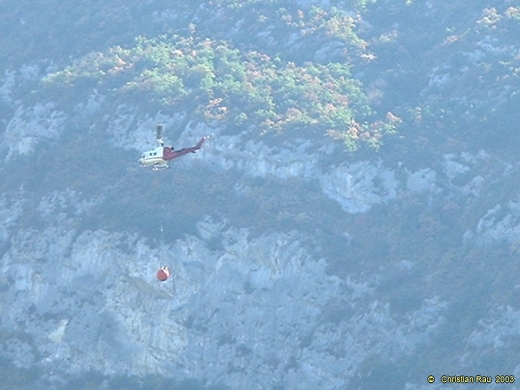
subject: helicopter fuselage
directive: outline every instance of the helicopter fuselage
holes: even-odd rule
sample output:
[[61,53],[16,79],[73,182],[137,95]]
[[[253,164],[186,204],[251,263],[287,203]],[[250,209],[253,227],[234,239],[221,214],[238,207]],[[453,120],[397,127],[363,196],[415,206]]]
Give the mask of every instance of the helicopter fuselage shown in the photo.
[[159,146],[154,149],[143,153],[142,157],[138,160],[141,166],[144,167],[152,166],[157,169],[164,168],[168,168],[167,160],[169,160],[167,154],[167,148]]
[[143,153],[142,157],[138,161],[142,167],[147,167],[152,166],[154,170],[166,169],[170,167],[167,162],[173,159],[184,155],[190,153],[196,153],[196,151],[200,149],[206,138],[207,137],[202,137],[199,141],[196,146],[187,148],[183,148],[179,150],[174,150],[173,146],[166,147],[162,145],[162,140],[158,139],[159,146],[152,150]]

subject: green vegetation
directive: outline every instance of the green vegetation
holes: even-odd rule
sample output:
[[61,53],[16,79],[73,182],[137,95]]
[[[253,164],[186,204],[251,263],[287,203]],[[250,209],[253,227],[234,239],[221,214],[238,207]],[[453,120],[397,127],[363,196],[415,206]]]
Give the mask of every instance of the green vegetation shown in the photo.
[[[273,130],[281,134],[294,130],[304,138],[326,134],[344,142],[352,150],[364,143],[378,147],[386,134],[395,131],[402,117],[403,126],[399,126],[403,149],[415,149],[419,137],[427,150],[440,149],[435,143],[446,139],[487,145],[490,139],[504,139],[515,134],[510,125],[490,134],[489,118],[511,110],[506,100],[518,93],[519,64],[514,49],[520,25],[520,7],[494,5],[480,0],[470,7],[462,0],[425,8],[424,3],[410,0],[331,0],[328,5],[312,6],[279,0],[257,0],[179,1],[174,8],[167,2],[144,3],[130,7],[120,0],[108,0],[92,11],[87,3],[71,6],[49,1],[38,10],[27,1],[21,1],[9,7],[0,4],[0,25],[7,33],[0,36],[0,64],[38,63],[43,58],[52,58],[58,66],[71,58],[82,58],[81,62],[93,64],[90,70],[80,65],[68,68],[75,84],[63,85],[54,99],[77,100],[78,87],[91,87],[99,83],[113,93],[115,100],[132,99],[142,105],[144,95],[159,105],[188,111],[209,122],[215,121],[261,132]],[[147,57],[176,48],[184,42],[186,49],[200,50],[204,44],[210,45],[204,53],[191,57],[181,48],[184,58],[151,58]],[[225,60],[238,72],[222,77],[225,64],[216,62],[222,50],[238,57]],[[150,53],[141,53],[141,58],[125,58],[125,65],[116,63],[127,54],[136,55],[141,43]],[[449,77],[444,85],[428,84],[435,79],[431,69],[436,69],[438,78]],[[296,104],[289,104],[300,92],[309,88],[310,94]],[[132,43],[136,35],[155,37],[169,31],[168,38],[141,38],[142,42]],[[342,67],[342,78],[330,77],[332,66]],[[363,86],[355,69],[363,65]],[[424,114],[420,119],[408,114],[419,110]],[[482,54],[483,58],[472,64],[468,59]],[[348,99],[348,105],[342,104],[341,99]],[[326,55],[316,55],[325,48]],[[281,84],[285,88],[275,94]],[[468,17],[455,18],[462,13]]]
[[[228,7],[232,9],[238,9],[249,6],[254,5],[257,7],[260,6],[269,5],[284,6],[288,3],[280,0],[214,0],[215,5],[222,7]],[[345,9],[360,9],[364,8],[368,4],[376,2],[378,0],[348,0],[346,1],[342,1],[341,4]],[[332,4],[337,6],[339,1],[331,1]]]
[[[363,15],[380,29],[371,31],[370,38],[360,34],[368,41],[371,51],[377,55],[377,60],[364,67],[367,72],[364,81],[366,85],[382,83],[381,75],[386,74],[390,77],[384,77],[384,95],[380,100],[379,110],[390,110],[399,115],[403,122],[399,129],[403,141],[399,147],[398,156],[414,154],[420,160],[435,150],[443,153],[464,148],[474,149],[500,147],[501,153],[516,153],[517,145],[510,142],[511,138],[517,139],[516,110],[511,110],[520,87],[518,52],[511,49],[516,46],[516,37],[520,32],[520,22],[515,17],[518,13],[518,7],[491,6],[489,2],[479,1],[470,6],[465,1],[454,1],[446,4],[436,3],[429,12],[422,2],[415,1],[408,5],[403,2],[378,1],[377,5],[385,9],[387,13]],[[392,25],[397,20],[404,21],[398,26]],[[514,116],[506,121],[498,119]],[[464,12],[465,18],[457,17]],[[443,20],[442,27],[437,24]]]
[[394,131],[400,120],[390,112],[385,119],[368,122],[374,113],[368,103],[360,82],[352,78],[348,65],[336,63],[324,65],[311,63],[301,66],[252,51],[244,53],[224,42],[172,36],[154,39],[138,38],[135,45],[129,49],[115,47],[104,53],[93,53],[84,57],[76,64],[46,77],[47,93],[54,88],[75,90],[82,87],[95,88],[113,94],[124,101],[146,99],[165,107],[187,111],[192,115],[210,124],[223,123],[233,127],[257,128],[261,132],[295,133],[302,137],[312,138],[316,134],[326,134],[343,141],[350,150],[355,150],[359,142],[365,142],[374,147],[378,147],[383,136]]

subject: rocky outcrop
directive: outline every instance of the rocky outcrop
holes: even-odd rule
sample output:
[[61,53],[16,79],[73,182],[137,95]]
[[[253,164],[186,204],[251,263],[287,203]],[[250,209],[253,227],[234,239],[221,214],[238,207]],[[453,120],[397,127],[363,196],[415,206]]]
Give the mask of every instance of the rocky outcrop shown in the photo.
[[[185,112],[155,112],[132,95],[127,102],[104,87],[88,86],[91,80],[69,85],[73,99],[54,104],[49,93],[37,103],[32,86],[42,80],[44,66],[30,64],[5,72],[1,80],[0,187],[0,359],[16,371],[41,373],[30,388],[72,388],[68,381],[94,372],[102,376],[106,390],[112,378],[152,375],[170,381],[194,378],[206,386],[219,385],[232,389],[324,389],[377,387],[376,376],[385,377],[380,388],[449,389],[449,385],[427,384],[416,368],[458,366],[468,369],[500,364],[516,375],[520,367],[501,356],[515,356],[519,322],[514,258],[520,251],[520,215],[517,163],[480,146],[464,151],[484,122],[495,131],[494,121],[515,119],[515,59],[519,54],[505,27],[518,21],[517,8],[511,6],[498,15],[494,8],[478,9],[462,24],[442,24],[435,38],[417,33],[416,23],[449,20],[451,9],[463,9],[463,5],[356,2],[368,13],[375,11],[370,22],[346,11],[337,15],[355,17],[365,39],[355,48],[304,23],[318,3],[328,12],[341,1],[299,2],[304,11],[271,13],[269,1],[253,11],[256,23],[249,23],[238,1],[232,13],[208,1],[195,8],[147,3],[120,15],[122,25],[140,10],[150,21],[147,36],[166,31],[233,42],[230,46],[248,50],[264,50],[272,57],[285,50],[283,61],[326,63],[351,56],[364,58],[352,70],[366,81],[378,106],[403,112],[403,145],[392,150],[398,157],[358,158],[337,151],[340,147],[328,138],[313,142],[296,137],[284,142],[216,126],[210,128]],[[173,170],[149,175],[136,166],[140,153],[154,146],[155,124],[165,124],[165,143],[179,148],[192,145],[202,136],[210,136],[200,153],[176,161]],[[142,206],[172,192],[170,203],[155,209]],[[157,268],[167,265],[173,276],[163,284],[156,279]],[[105,10],[95,31],[112,26],[113,13]],[[219,196],[233,205],[225,212],[210,209]],[[487,139],[513,143],[512,133],[492,133]],[[409,150],[421,145],[437,150],[426,158]],[[157,222],[158,209],[175,227]],[[126,39],[111,41],[107,46],[133,41],[132,32]],[[68,153],[63,159],[51,159],[65,148]],[[263,209],[260,223],[252,205]],[[193,173],[206,175],[202,181],[193,180]],[[337,18],[331,28],[345,26]],[[142,218],[142,224],[125,225]],[[401,150],[409,154],[399,161]]]
[[[55,375],[46,379],[59,382],[65,373],[79,375],[89,369],[108,375],[157,375],[179,378],[203,378],[209,384],[224,384],[232,388],[339,388],[349,386],[368,360],[381,355],[390,364],[417,354],[421,347],[435,338],[444,325],[449,303],[435,295],[425,296],[414,309],[396,314],[377,292],[386,270],[361,278],[356,274],[339,277],[328,271],[328,263],[311,244],[315,239],[300,231],[251,233],[250,229],[230,226],[225,218],[205,217],[198,222],[196,234],[185,235],[173,242],[151,241],[140,235],[97,228],[79,229],[77,221],[94,213],[107,196],[102,192],[91,198],[71,189],[40,194],[29,203],[23,189],[2,195],[0,228],[2,247],[0,291],[2,295],[1,354],[19,367],[35,366]],[[370,208],[416,194],[430,198],[432,203],[441,199],[478,199],[499,170],[510,175],[516,168],[506,164],[494,164],[485,152],[448,154],[435,166],[412,170],[400,163],[391,168],[382,160],[323,165],[319,159],[330,155],[333,147],[325,145],[316,150],[311,143],[296,139],[292,144],[273,148],[260,139],[249,139],[245,133],[233,135],[192,122],[175,135],[166,132],[165,139],[173,139],[175,145],[188,145],[200,136],[212,134],[202,152],[191,157],[212,171],[234,171],[238,177],[292,179],[318,183],[322,195],[339,203],[345,215],[370,212]],[[137,118],[131,106],[121,106],[107,122],[109,148],[124,148],[137,154],[153,140],[153,129],[158,121],[175,130],[186,121],[184,115]],[[513,240],[517,234],[514,199],[505,214],[495,206],[465,235],[466,243],[483,236]],[[11,128],[32,129],[36,113],[43,109],[51,129],[58,129],[64,118],[48,104],[28,111],[17,111]],[[97,116],[104,97],[92,95],[75,115]],[[173,270],[173,277],[165,283],[158,282],[154,273],[165,264]],[[45,221],[44,225],[28,227],[19,221],[29,213],[35,213]],[[18,141],[3,137],[12,152],[20,151]],[[247,185],[234,188],[247,194]],[[478,332],[469,339],[482,340]],[[59,130],[48,133],[58,138]],[[347,242],[353,236],[346,232]]]
[[60,135],[65,121],[65,114],[55,109],[53,103],[46,103],[44,104],[37,104],[29,108],[19,106],[13,117],[9,122],[3,136],[1,146],[8,149],[6,160],[10,159],[16,155],[27,155],[33,152],[40,139],[55,139]]
[[[205,379],[211,383],[224,383],[232,388],[270,388],[276,385],[306,389],[344,387],[365,359],[374,354],[383,354],[391,360],[410,355],[435,332],[442,319],[445,303],[435,298],[427,299],[419,309],[399,319],[391,315],[388,305],[379,303],[374,293],[377,280],[340,279],[327,273],[325,259],[315,258],[296,231],[286,234],[272,233],[254,237],[245,229],[225,227],[225,223],[207,218],[199,223],[199,236],[187,236],[169,245],[151,246],[139,237],[99,230],[78,232],[55,226],[40,231],[28,230],[19,232],[2,258],[2,332],[12,334],[1,345],[2,354],[23,367],[34,365],[43,369],[79,374],[88,368],[106,373],[159,374],[169,377],[185,376]],[[155,272],[161,265],[168,265],[173,272],[173,278],[161,284],[155,277]],[[204,240],[212,238],[220,241],[222,250],[209,250]]]

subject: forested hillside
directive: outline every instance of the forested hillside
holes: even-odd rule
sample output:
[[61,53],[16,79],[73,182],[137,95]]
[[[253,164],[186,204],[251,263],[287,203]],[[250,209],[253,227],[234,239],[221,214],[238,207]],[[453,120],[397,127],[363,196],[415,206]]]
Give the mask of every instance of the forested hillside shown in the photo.
[[[103,388],[148,389],[448,389],[452,385],[438,384],[441,375],[520,375],[516,360],[520,304],[517,298],[520,244],[520,166],[517,161],[520,96],[520,6],[511,1],[326,0],[283,0],[87,1],[21,0],[15,3],[0,0],[0,235],[2,318],[0,325],[0,369],[6,388],[29,389]],[[208,136],[201,151],[173,161],[169,170],[154,172],[138,167],[140,153],[153,147],[156,123],[165,123],[165,141],[179,149]],[[175,275],[162,285],[155,278],[156,268],[167,264]],[[426,383],[428,374],[439,377],[435,385]]]

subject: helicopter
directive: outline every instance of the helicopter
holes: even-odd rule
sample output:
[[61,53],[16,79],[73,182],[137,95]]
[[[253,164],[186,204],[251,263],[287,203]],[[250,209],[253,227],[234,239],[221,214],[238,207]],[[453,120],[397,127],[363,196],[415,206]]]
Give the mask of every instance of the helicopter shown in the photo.
[[158,125],[156,131],[156,145],[155,149],[144,152],[138,161],[142,168],[152,166],[153,171],[157,171],[170,168],[167,162],[173,159],[189,153],[196,153],[196,151],[200,149],[207,137],[202,137],[196,145],[195,147],[183,148],[179,150],[174,150],[173,146],[165,146],[162,137],[163,125]]

